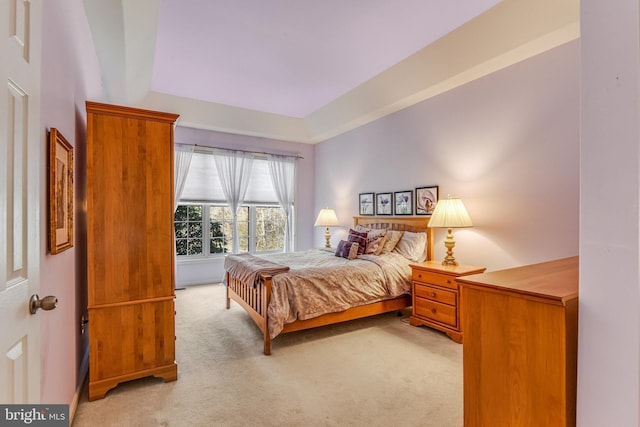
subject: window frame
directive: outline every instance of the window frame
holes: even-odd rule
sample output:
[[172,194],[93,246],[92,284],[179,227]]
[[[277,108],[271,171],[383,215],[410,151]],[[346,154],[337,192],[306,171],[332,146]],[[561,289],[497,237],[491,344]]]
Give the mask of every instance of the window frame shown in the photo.
[[[178,207],[188,205],[202,206],[202,246],[203,250],[201,254],[191,255],[180,255],[176,253],[177,260],[191,260],[213,258],[222,258],[232,252],[211,253],[210,246],[211,239],[210,236],[210,206],[230,208],[227,203],[198,201],[189,200],[187,201],[180,201],[177,205]],[[261,207],[266,207],[284,209],[277,203],[272,203],[265,202],[261,203],[243,203],[240,207],[249,207],[249,218],[248,253],[255,254],[282,253],[284,246],[284,239],[283,242],[283,247],[274,250],[260,251],[256,251],[257,241],[256,231],[257,229],[257,221],[256,208]],[[175,224],[174,226],[174,240],[175,238]],[[286,222],[286,217],[282,219]]]
[[[189,240],[196,240],[189,237],[189,223],[196,223],[196,221],[189,221],[189,210],[187,209],[185,221],[178,221],[186,224],[186,237],[178,238],[176,234],[176,224],[175,217],[177,210],[174,213],[173,223],[174,243],[174,250],[177,256],[177,247],[178,241],[186,241],[186,245],[187,255],[178,255],[181,257],[188,258],[201,257],[201,254],[191,255],[188,254],[189,248]],[[203,216],[204,210],[203,208],[200,216],[200,220],[201,232],[204,237],[205,229],[204,231],[205,224],[203,224],[204,220]],[[184,203],[177,206],[202,206],[202,204],[196,203]]]

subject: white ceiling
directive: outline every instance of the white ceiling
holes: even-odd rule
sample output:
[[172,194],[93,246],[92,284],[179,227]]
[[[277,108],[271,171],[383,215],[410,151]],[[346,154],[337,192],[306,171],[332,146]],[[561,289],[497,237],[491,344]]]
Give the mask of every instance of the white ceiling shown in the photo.
[[182,114],[180,125],[304,142],[316,142],[338,134],[579,36],[578,0],[172,0],[84,0],[102,71],[106,101]]

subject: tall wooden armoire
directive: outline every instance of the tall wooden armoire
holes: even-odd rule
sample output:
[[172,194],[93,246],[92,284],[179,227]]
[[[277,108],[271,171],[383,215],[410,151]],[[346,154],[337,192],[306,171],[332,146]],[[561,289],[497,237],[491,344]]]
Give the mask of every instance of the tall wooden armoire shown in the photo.
[[169,381],[177,380],[177,365],[175,361],[173,211],[173,127],[178,115],[91,102],[87,102],[87,255],[90,370],[89,375],[89,400],[103,398],[108,391],[122,382],[153,375]]

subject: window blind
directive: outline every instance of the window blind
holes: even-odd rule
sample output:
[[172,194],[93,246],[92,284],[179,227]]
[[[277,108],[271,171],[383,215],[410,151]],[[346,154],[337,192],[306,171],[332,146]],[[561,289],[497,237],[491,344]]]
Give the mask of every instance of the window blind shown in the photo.
[[[180,201],[187,202],[191,202],[226,203],[212,154],[194,152]],[[272,184],[267,160],[262,158],[256,157],[253,161],[251,177],[245,198],[245,203],[279,203]]]

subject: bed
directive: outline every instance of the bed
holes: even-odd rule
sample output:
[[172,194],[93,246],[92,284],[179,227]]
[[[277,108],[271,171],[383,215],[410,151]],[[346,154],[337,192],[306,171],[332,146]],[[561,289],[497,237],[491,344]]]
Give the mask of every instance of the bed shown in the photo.
[[[405,266],[399,266],[400,261],[396,253],[391,253],[376,257],[372,255],[359,255],[357,260],[348,260],[352,277],[358,275],[365,262],[376,266],[383,271],[372,276],[372,283],[378,281],[377,275],[383,275],[385,283],[375,283],[376,293],[382,288],[391,291],[384,295],[379,293],[366,297],[358,294],[357,301],[353,302],[340,301],[334,304],[332,300],[327,306],[334,307],[327,313],[288,314],[284,321],[278,313],[284,311],[279,305],[284,300],[307,297],[286,295],[293,289],[290,284],[291,278],[302,271],[299,269],[301,253],[292,253],[269,257],[278,261],[273,266],[287,266],[282,272],[265,268],[263,272],[249,278],[233,268],[228,268],[225,260],[226,306],[228,310],[232,300],[239,304],[254,321],[264,336],[264,355],[271,355],[271,341],[279,334],[323,326],[402,309],[411,305],[409,264],[416,261],[400,257]],[[412,233],[424,233],[426,237],[423,259],[431,260],[433,253],[433,230],[427,227],[430,217],[391,217],[355,216],[353,229],[388,230],[409,232],[407,236]],[[330,250],[317,249],[307,252],[311,258],[318,258],[323,265],[329,262],[329,258],[333,258],[341,265],[345,265],[345,260],[337,260],[334,248]],[[326,289],[335,289],[338,300],[342,299],[343,291],[328,283]],[[349,278],[342,286],[354,286]],[[404,271],[404,277],[399,279],[399,269]],[[238,258],[230,256],[226,258]]]

